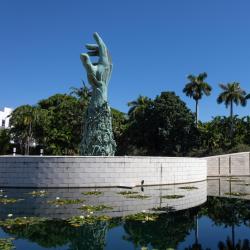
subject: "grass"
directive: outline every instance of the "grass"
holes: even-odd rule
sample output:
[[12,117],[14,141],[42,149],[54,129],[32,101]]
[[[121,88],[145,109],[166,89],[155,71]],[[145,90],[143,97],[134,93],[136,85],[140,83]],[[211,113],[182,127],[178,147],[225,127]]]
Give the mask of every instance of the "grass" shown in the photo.
[[103,193],[99,191],[90,191],[88,192],[82,192],[83,195],[100,195]]
[[78,209],[88,212],[102,211],[105,210],[112,210],[113,208],[109,206],[103,205],[94,206],[92,205],[84,205]]
[[166,199],[177,199],[182,198],[185,196],[183,195],[163,195],[165,196],[161,196],[161,198]]
[[48,201],[49,204],[57,205],[59,206],[64,205],[79,204],[84,202],[86,200],[82,199],[73,199],[75,200],[67,199],[62,199],[58,198],[60,199],[56,198],[58,199],[54,200]]

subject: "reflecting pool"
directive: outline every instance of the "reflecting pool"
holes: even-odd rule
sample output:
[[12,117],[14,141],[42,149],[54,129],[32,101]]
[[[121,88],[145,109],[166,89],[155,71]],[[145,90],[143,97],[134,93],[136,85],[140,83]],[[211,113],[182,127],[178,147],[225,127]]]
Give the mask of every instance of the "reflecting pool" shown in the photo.
[[34,250],[51,249],[71,250],[132,249],[152,249],[156,250],[177,249],[212,249],[250,249],[250,178],[215,178],[204,182],[176,185],[141,187],[131,189],[113,188],[83,189],[6,189],[0,190],[0,249]]

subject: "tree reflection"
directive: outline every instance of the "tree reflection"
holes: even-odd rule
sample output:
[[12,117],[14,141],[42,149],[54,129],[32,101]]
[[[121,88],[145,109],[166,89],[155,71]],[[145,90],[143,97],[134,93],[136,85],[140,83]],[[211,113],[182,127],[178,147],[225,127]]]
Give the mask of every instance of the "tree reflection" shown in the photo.
[[124,222],[124,227],[126,234],[124,237],[124,239],[133,243],[135,247],[144,246],[151,246],[155,249],[168,249],[172,248],[175,249],[180,242],[184,240],[191,230],[195,228],[195,223],[194,219],[195,211],[193,208],[188,210],[180,211],[174,213],[162,214],[159,217],[156,221],[150,221],[144,222],[128,220]]
[[16,238],[26,239],[32,242],[36,242],[38,244],[43,247],[49,248],[61,246],[68,244],[69,250],[103,250],[105,246],[105,240],[107,232],[109,227],[108,222],[98,221],[90,225],[84,225],[80,227],[71,227],[66,221],[60,220],[48,220],[36,224],[32,224],[28,226],[16,225],[10,228],[6,227],[2,228],[5,232]]

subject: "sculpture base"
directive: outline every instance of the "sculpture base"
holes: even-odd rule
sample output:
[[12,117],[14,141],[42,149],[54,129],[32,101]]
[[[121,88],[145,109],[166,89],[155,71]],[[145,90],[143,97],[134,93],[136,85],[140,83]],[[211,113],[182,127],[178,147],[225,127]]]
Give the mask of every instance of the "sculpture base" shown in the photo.
[[102,106],[94,108],[94,109],[90,106],[87,111],[85,117],[84,121],[85,121],[83,132],[83,138],[80,147],[80,155],[87,156],[112,156],[115,154],[116,144],[113,138],[112,125],[112,119],[111,112],[110,108],[106,102]]

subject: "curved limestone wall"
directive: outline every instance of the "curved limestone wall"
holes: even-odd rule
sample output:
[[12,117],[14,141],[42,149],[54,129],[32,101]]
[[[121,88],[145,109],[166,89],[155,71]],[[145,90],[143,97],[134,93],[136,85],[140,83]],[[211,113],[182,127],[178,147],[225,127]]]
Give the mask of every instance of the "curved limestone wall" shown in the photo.
[[152,185],[173,184],[194,182],[206,180],[207,176],[207,166],[206,159],[199,158],[157,157],[76,157],[65,156],[67,157],[57,156],[2,156],[0,159],[0,187],[103,187],[120,186],[131,187],[139,185],[143,182],[146,185]]

